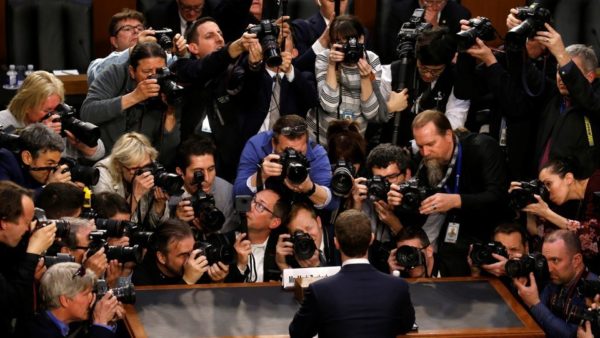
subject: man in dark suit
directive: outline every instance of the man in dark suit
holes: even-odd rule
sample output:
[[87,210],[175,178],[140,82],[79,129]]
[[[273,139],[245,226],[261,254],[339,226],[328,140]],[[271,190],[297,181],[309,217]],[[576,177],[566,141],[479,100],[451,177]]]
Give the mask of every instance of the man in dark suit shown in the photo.
[[387,20],[381,17],[377,20],[379,22],[383,21],[388,23],[383,32],[378,32],[377,46],[376,50],[383,64],[390,63],[396,59],[395,51],[396,47],[396,37],[403,23],[408,22],[415,9],[422,8],[426,9],[425,20],[434,26],[445,26],[449,28],[450,33],[456,33],[460,31],[460,19],[469,19],[471,15],[470,11],[455,1],[451,0],[391,0],[391,8],[386,8],[380,12],[380,16],[389,16]]
[[414,323],[415,315],[407,283],[403,280],[380,272],[370,265],[367,259],[368,248],[373,239],[369,218],[358,210],[348,210],[340,214],[335,223],[335,246],[340,250],[342,259],[342,268],[338,274],[311,284],[303,302],[290,325],[289,330],[291,337],[312,337],[317,334],[321,337],[391,337],[408,332]]
[[209,7],[205,5],[205,0],[175,0],[167,2],[159,2],[151,8],[145,13],[149,27],[156,29],[171,28],[175,33],[179,33],[184,37],[188,27],[201,17],[209,15]]

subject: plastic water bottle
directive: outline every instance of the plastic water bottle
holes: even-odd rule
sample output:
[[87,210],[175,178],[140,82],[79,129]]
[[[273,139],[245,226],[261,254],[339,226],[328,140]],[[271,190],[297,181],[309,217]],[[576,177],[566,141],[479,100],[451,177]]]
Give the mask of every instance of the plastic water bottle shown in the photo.
[[10,64],[12,65],[9,65],[9,69],[6,74],[7,74],[7,79],[8,79],[7,83],[3,85],[4,90],[5,89],[9,89],[13,90],[18,88],[17,83],[17,74],[16,67],[14,64]]
[[24,65],[17,65],[16,69],[17,71],[17,86],[19,89],[22,85],[24,81],[25,77],[25,69],[26,69]]
[[34,72],[34,68],[33,64],[28,64],[27,66],[27,70],[25,72],[25,77],[29,76],[30,74]]

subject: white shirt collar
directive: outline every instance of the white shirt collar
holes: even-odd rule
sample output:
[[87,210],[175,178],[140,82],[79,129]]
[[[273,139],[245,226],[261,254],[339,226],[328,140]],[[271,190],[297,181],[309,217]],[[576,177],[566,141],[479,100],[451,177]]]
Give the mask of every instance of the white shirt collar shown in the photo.
[[342,266],[353,264],[369,264],[369,263],[368,259],[364,258],[353,258],[345,260],[342,264]]

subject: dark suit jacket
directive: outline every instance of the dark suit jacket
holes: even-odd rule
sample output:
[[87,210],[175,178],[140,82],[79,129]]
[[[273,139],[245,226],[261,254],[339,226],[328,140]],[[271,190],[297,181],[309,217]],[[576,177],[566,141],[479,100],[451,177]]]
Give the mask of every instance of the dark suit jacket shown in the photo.
[[[35,316],[26,328],[24,332],[28,332],[22,337],[35,338],[41,337],[50,338],[63,338],[59,328],[55,325],[44,311]],[[78,322],[70,324],[70,335],[79,330],[78,333],[73,337],[99,338],[111,338],[116,337],[116,334],[107,328],[95,325],[92,325],[87,328],[81,327],[83,322]]]
[[170,28],[176,33],[180,33],[180,20],[178,12],[178,8],[177,4],[175,0],[167,3],[158,3],[148,10],[145,14],[146,19],[147,23],[147,27],[151,27],[154,29]]
[[299,53],[301,55],[311,48],[312,44],[319,38],[326,28],[326,23],[319,11],[307,19],[294,19],[291,24],[295,46]]
[[399,334],[406,333],[411,329],[415,319],[414,309],[410,297],[408,284],[402,279],[381,273],[369,264],[350,264],[342,267],[341,271],[333,276],[311,284],[303,302],[290,325],[289,330],[291,337],[312,337],[318,333],[320,338],[329,337],[394,337]]

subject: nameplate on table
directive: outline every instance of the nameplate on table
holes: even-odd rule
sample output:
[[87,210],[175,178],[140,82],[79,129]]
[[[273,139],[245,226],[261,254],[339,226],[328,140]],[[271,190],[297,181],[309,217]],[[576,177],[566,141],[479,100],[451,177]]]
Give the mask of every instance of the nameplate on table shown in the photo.
[[295,279],[300,277],[305,278],[322,278],[326,277],[331,276],[337,273],[342,268],[339,266],[333,266],[331,267],[320,267],[308,268],[286,269],[285,268],[283,272],[282,285],[284,289],[289,289],[294,288]]

